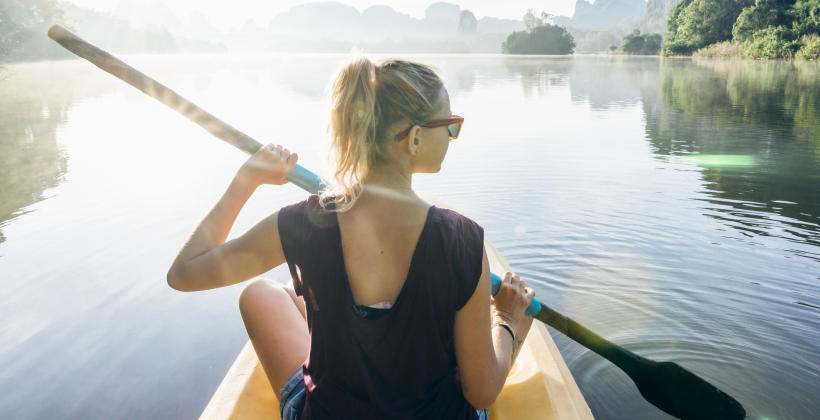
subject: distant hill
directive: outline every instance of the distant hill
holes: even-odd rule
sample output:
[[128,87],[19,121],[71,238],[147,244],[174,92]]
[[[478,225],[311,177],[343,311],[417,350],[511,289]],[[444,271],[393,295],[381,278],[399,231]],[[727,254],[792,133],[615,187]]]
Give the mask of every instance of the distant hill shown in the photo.
[[[195,11],[184,17],[177,16],[162,0],[113,0],[118,5],[110,12],[101,12],[77,6],[67,1],[58,3],[63,12],[63,21],[80,35],[113,52],[255,51],[322,52],[347,52],[356,47],[368,52],[500,53],[502,43],[510,33],[526,29],[521,19],[502,19],[488,16],[477,20],[475,32],[458,33],[460,15],[464,10],[456,3],[436,2],[429,5],[420,19],[385,5],[373,5],[361,11],[356,8],[338,1],[323,1],[301,4],[273,16],[257,16],[233,30],[219,30],[203,12]],[[593,3],[578,0],[573,17],[554,17],[553,23],[567,27],[576,39],[576,52],[590,52],[603,51],[636,28],[658,32],[664,30],[666,17],[678,0],[615,0],[597,0]],[[38,37],[25,44],[30,57],[60,57],[65,55],[46,38]],[[11,55],[10,59],[29,59]]]
[[345,52],[355,45],[369,52],[414,52],[499,53],[501,44],[509,33],[524,29],[523,21],[486,17],[478,20],[476,34],[459,34],[457,30],[462,9],[456,3],[436,2],[426,8],[422,19],[415,18],[385,5],[372,6],[360,12],[354,7],[338,2],[315,2],[298,5],[273,17],[267,29],[270,37],[269,49],[284,51],[314,51],[327,52],[334,51]]
[[603,52],[608,50],[611,45],[619,45],[624,37],[636,29],[644,33],[666,33],[666,22],[673,7],[682,0],[596,0],[594,4],[584,0],[577,0],[575,14],[571,17],[553,17],[553,23],[567,27],[570,33],[575,37],[577,53]]
[[[330,38],[339,41],[366,41],[371,42],[379,38],[394,39],[405,37],[412,37],[418,39],[431,39],[446,36],[456,36],[461,8],[455,4],[444,2],[433,3],[425,10],[424,18],[418,19],[385,5],[371,6],[360,13],[356,8],[339,2],[316,2],[298,5],[273,17],[268,27],[272,34],[278,36],[285,36],[307,40]],[[507,33],[524,28],[523,21],[486,17],[478,20],[477,33]]]
[[553,19],[553,23],[564,26],[580,29],[602,29],[620,26],[631,23],[637,23],[645,15],[647,4],[645,0],[597,0],[593,3],[583,0],[577,0],[574,14],[571,18],[563,17],[557,17]]
[[642,22],[641,21],[642,30],[645,32],[653,32],[666,33],[666,22],[672,10],[681,0],[648,0],[646,7],[646,13]]
[[525,26],[522,20],[504,19],[489,17],[482,17],[478,22],[477,31],[480,33],[501,33],[508,34],[517,31],[523,30]]

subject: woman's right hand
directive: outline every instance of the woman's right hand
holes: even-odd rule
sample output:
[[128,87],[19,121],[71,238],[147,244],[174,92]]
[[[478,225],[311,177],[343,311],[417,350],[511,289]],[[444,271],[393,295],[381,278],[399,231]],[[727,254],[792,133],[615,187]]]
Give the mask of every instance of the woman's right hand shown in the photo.
[[509,272],[505,272],[499,291],[492,299],[493,320],[506,322],[514,329],[519,340],[519,348],[530,328],[534,318],[524,313],[535,296],[534,290],[524,281],[520,280],[519,276]]
[[267,144],[261,148],[244,163],[237,173],[236,179],[245,184],[255,187],[264,184],[282,185],[288,182],[285,178],[295,166],[298,159],[298,155],[279,145]]

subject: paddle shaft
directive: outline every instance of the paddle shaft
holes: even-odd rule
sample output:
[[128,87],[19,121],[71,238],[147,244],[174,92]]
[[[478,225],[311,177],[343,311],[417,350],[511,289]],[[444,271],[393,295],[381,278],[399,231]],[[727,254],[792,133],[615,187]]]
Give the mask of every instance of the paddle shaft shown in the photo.
[[[253,154],[261,148],[262,144],[254,139],[191,102],[163,84],[144,74],[105,51],[80,38],[59,25],[53,25],[48,32],[48,36],[73,53],[87,60],[96,66],[150,96],[194,122],[218,138],[232,145],[248,154]],[[317,194],[326,182],[312,172],[297,164],[287,177],[288,181],[313,194]]]
[[[78,37],[59,25],[53,25],[48,32],[48,36],[73,53],[87,60],[101,69],[133,86],[196,123],[215,136],[249,154],[255,153],[262,144],[194,104],[174,91],[99,48]],[[571,319],[534,299],[532,303],[527,309],[527,314],[533,316],[585,347],[595,352],[615,364],[633,379],[644,397],[649,401],[668,413],[680,416],[681,409],[670,405],[679,405],[680,401],[669,402],[649,399],[642,388],[642,384],[647,376],[661,376],[655,368],[658,363],[642,357],[612,343]],[[297,164],[287,177],[288,181],[313,194],[318,193],[327,183],[314,173]],[[708,392],[716,391],[730,399],[728,395],[724,394],[705,381],[687,371],[685,372],[701,382],[697,386],[708,386]],[[496,295],[502,278],[491,272],[492,292]]]
[[607,340],[570,318],[545,305],[541,305],[541,307],[535,318],[550,326],[564,335],[605,358],[620,368],[626,373],[631,376],[632,367],[635,362],[639,363],[648,360],[630,351]]

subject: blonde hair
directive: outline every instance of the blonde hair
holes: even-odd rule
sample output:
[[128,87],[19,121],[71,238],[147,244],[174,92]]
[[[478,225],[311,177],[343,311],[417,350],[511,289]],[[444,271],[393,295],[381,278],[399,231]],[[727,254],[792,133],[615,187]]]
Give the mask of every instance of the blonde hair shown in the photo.
[[359,56],[351,59],[341,67],[330,86],[330,104],[331,112],[328,130],[330,137],[330,150],[335,168],[333,176],[334,185],[321,192],[320,203],[324,209],[330,202],[334,203],[336,211],[345,212],[353,206],[363,190],[363,180],[374,166],[388,163],[387,145],[392,142],[395,135],[410,124],[416,124],[431,119],[440,105],[443,82],[437,71],[426,65],[395,59],[386,59],[377,64],[364,57]]

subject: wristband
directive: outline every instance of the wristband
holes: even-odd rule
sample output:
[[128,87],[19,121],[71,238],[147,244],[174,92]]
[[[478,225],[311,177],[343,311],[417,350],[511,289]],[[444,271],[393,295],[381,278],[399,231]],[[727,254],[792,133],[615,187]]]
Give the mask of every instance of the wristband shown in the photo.
[[511,336],[512,340],[512,346],[510,366],[514,363],[518,348],[518,338],[516,333],[514,329],[508,324],[504,322],[497,322],[493,324],[493,327],[500,326],[507,330]]

